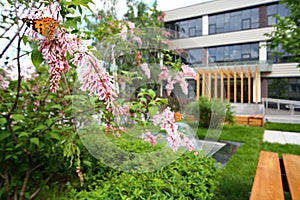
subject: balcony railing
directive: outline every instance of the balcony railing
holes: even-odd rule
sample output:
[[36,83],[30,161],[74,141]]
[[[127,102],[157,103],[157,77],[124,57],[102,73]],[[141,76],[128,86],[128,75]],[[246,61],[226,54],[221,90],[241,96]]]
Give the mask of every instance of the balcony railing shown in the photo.
[[266,113],[267,112],[272,109],[272,110],[277,110],[279,115],[281,111],[282,114],[299,115],[300,113],[300,101],[285,100],[281,99],[266,98],[262,98],[262,102],[264,105],[266,109]]

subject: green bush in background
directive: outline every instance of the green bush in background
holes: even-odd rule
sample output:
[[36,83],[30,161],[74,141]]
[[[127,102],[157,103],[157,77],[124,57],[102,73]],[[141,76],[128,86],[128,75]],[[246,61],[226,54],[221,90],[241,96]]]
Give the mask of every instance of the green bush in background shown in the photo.
[[226,101],[222,101],[219,99],[214,99],[208,100],[208,98],[206,97],[200,97],[198,101],[192,102],[186,107],[187,113],[190,113],[195,116],[199,121],[199,127],[209,128],[208,127],[214,128],[225,121],[229,123],[233,123],[234,121],[234,114],[233,109],[230,103]]

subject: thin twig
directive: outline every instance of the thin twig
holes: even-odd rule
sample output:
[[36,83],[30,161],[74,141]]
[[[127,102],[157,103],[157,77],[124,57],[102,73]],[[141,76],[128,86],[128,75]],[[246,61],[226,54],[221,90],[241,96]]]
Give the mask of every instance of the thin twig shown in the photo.
[[29,178],[32,172],[35,171],[35,170],[45,164],[41,163],[40,164],[31,169],[27,169],[25,177],[23,183],[21,191],[19,196],[19,200],[23,200],[24,199],[24,195],[26,190],[27,184],[29,180]]
[[[29,200],[34,199],[36,196],[40,191],[42,187],[42,183],[39,188],[31,195],[30,194]],[[49,176],[48,176],[46,180],[45,181],[44,185],[46,185],[50,180],[53,176],[53,174]]]
[[19,197],[20,200],[23,200],[24,198],[24,196],[26,189],[29,178],[30,177],[31,169],[27,169],[25,177],[23,183]]
[[[4,173],[6,174],[0,174],[0,176],[4,179],[5,189],[6,193],[9,194],[9,186],[10,188],[9,178],[7,174],[7,172]],[[9,199],[9,196],[7,196],[7,199]]]

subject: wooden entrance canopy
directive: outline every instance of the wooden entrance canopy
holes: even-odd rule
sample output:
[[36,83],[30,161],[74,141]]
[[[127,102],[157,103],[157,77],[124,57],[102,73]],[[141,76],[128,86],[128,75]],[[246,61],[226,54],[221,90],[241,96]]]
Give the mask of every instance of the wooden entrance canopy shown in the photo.
[[[254,96],[253,101],[258,104],[259,100],[259,92],[260,88],[259,84],[260,75],[258,66],[252,67],[234,67],[214,68],[198,69],[197,78],[197,100],[200,96],[207,96],[208,99],[215,98],[219,98],[223,101],[225,96],[224,95],[225,92],[227,93],[227,100],[230,101],[230,90],[231,78],[233,78],[233,97],[234,103],[237,103],[237,91],[240,90],[241,97],[240,99],[240,103],[244,103],[244,81],[247,77],[248,85],[248,98],[246,101],[251,104],[251,97]],[[253,93],[251,96],[251,79],[254,78],[253,85]],[[226,92],[224,89],[224,79],[227,80],[227,85]],[[212,79],[214,79],[214,94],[212,94]],[[237,81],[240,77],[240,88],[237,87]],[[202,82],[202,92],[200,95],[200,90],[201,80]],[[218,82],[220,79],[220,90],[218,90]],[[218,95],[219,92],[219,97]]]

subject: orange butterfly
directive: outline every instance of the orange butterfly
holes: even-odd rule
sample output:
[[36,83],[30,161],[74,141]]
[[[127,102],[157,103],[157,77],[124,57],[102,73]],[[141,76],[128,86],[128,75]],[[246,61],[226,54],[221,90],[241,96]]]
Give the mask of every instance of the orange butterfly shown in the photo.
[[48,17],[44,17],[40,19],[35,19],[23,18],[22,21],[30,28],[50,40],[54,39],[56,31],[57,31],[59,23],[58,21],[52,18]]
[[182,120],[182,116],[184,116],[178,112],[175,112],[174,117],[176,122],[178,122]]

